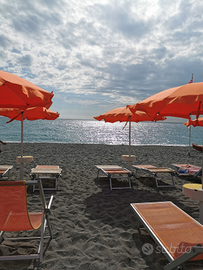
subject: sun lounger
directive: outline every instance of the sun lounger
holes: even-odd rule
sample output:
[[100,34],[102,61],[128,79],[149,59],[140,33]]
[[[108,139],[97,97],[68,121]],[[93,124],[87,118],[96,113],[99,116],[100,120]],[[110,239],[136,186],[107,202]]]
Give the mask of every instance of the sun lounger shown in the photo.
[[[13,255],[4,256],[1,251],[0,261],[23,260],[35,260],[35,269],[37,268],[39,263],[42,262],[43,258],[44,246],[43,248],[44,237],[49,239],[48,243],[52,238],[52,234],[49,219],[50,210],[53,198],[53,194],[50,198],[48,205],[46,203],[42,186],[41,181],[37,180],[38,181],[0,181],[0,241],[9,240],[4,242],[4,246],[8,245],[10,251],[11,249]],[[32,184],[39,185],[40,194],[39,198],[41,198],[41,210],[37,212],[31,212],[28,210],[27,193],[27,186]],[[17,252],[12,251],[17,246],[11,243],[16,240],[25,242],[25,250],[27,245],[27,241],[31,240],[33,245],[33,240],[39,241],[39,247],[37,251],[30,254],[26,254],[18,255],[21,251],[23,245],[22,244]],[[31,237],[25,236],[30,234],[29,230],[38,230],[40,235],[38,238],[37,231],[36,232],[34,237],[32,232]],[[49,235],[45,236],[45,230],[48,226]],[[17,232],[16,237],[11,237],[11,232]],[[5,236],[9,231],[9,238]],[[31,207],[29,204],[29,208]]]
[[6,177],[9,178],[9,174],[10,170],[14,167],[11,165],[0,165],[0,178]]
[[187,175],[192,176],[190,175],[197,177],[197,176],[201,176],[202,172],[202,170],[200,166],[197,166],[189,164],[172,164],[177,170],[177,174],[179,175],[183,175],[185,176]]
[[[173,177],[175,175],[175,171],[169,168],[161,167],[156,167],[152,165],[132,165],[132,167],[136,169],[136,173],[137,175],[137,170],[143,170],[151,174],[155,177],[155,180],[157,188],[168,187],[174,187],[175,185],[175,183]],[[159,185],[158,182],[158,178],[162,178],[167,176],[170,175],[172,181],[172,185]]]
[[[42,181],[43,182],[54,182],[54,186],[52,187],[44,187],[44,190],[49,190],[49,191],[53,190],[56,191],[57,189],[57,179],[61,176],[62,170],[59,166],[53,165],[37,165],[36,167],[31,169],[31,172],[30,177],[33,179],[39,179],[39,177]],[[36,189],[34,184],[33,187],[33,191],[37,190]]]
[[146,228],[148,232],[152,237],[158,246],[154,251],[161,252],[165,255],[169,262],[164,268],[165,270],[178,269],[178,266],[184,266],[184,263],[192,259],[195,260],[203,260],[203,226],[198,222],[187,214],[174,204],[170,202],[136,203],[130,204],[132,208],[138,219],[138,230],[140,223]]
[[[98,179],[100,171],[104,173],[108,178],[110,182],[110,189],[123,189],[132,188],[131,183],[131,177],[133,176],[132,172],[125,168],[119,167],[121,166],[113,165],[96,165],[94,166],[98,169],[97,178]],[[118,179],[121,178],[127,178],[129,183],[129,186],[125,187],[113,187],[112,180],[113,179]]]

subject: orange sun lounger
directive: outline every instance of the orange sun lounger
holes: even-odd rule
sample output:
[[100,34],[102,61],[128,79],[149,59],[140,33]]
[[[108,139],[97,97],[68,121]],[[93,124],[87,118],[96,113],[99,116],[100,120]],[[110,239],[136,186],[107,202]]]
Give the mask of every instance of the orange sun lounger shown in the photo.
[[[173,177],[175,175],[175,171],[169,168],[161,167],[156,167],[152,165],[132,165],[132,167],[136,169],[136,172],[137,174],[137,170],[143,170],[152,174],[155,178],[157,188],[168,187],[174,187],[175,185],[175,183]],[[171,176],[172,184],[173,185],[159,185],[158,182],[158,178],[163,177],[161,178],[166,177],[166,174]]]
[[134,203],[130,204],[132,208],[138,219],[138,230],[139,228],[140,222],[147,230],[157,244],[157,251],[161,251],[165,255],[169,262],[164,268],[166,270],[177,269],[178,266],[182,266],[186,261],[193,260],[203,260],[203,226],[170,201],[165,202],[139,203]]
[[[41,179],[37,181],[0,181],[0,241],[7,240],[13,241],[18,240],[23,240],[25,241],[34,239],[38,239],[39,243],[39,247],[37,252],[33,254],[25,255],[20,255],[0,256],[0,261],[21,260],[35,260],[35,267],[37,268],[39,264],[43,259],[43,243],[45,236],[45,230],[47,225],[49,232],[48,240],[52,240],[52,234],[49,219],[50,208],[53,200],[53,195],[50,199],[48,205],[46,203],[42,186]],[[37,212],[29,212],[28,208],[27,199],[27,185],[39,185],[40,195],[42,203],[41,211]],[[19,232],[23,231],[35,230],[39,229],[40,227],[41,234],[40,236],[28,237],[23,236],[21,237],[6,237],[6,232]]]
[[[110,182],[110,189],[121,189],[132,188],[131,181],[131,177],[133,176],[132,172],[125,168],[123,168],[117,165],[96,165],[94,166],[98,169],[97,178],[98,179],[100,171],[104,173],[108,178]],[[121,178],[127,178],[129,183],[129,186],[125,187],[113,187],[112,180],[113,179],[118,179]]]

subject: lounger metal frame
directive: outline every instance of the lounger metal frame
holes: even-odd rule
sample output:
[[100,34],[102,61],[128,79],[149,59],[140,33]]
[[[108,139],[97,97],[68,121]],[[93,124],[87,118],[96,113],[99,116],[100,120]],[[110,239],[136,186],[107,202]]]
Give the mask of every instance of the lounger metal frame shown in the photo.
[[[132,208],[138,219],[137,228],[139,231],[140,233],[140,224],[142,224],[146,229],[157,245],[162,247],[161,248],[162,252],[168,260],[169,262],[164,268],[164,270],[167,270],[180,269],[177,267],[182,266],[184,270],[185,268],[185,267],[184,263],[195,257],[201,253],[203,253],[203,248],[201,245],[197,244],[197,245],[192,247],[190,252],[186,251],[186,252],[175,259],[173,258],[168,250],[163,244],[158,237],[157,234],[154,233],[150,227],[142,217],[133,206],[133,203],[129,204]],[[187,214],[182,210],[174,204],[174,206],[180,209],[185,214],[189,216],[188,214]],[[193,221],[197,222],[196,220]]]
[[[7,232],[1,231],[0,234],[0,243],[4,240],[9,240],[13,241],[18,240],[39,240],[39,244],[38,251],[36,254],[23,255],[0,256],[0,261],[4,261],[23,260],[35,260],[34,267],[34,269],[38,269],[39,264],[43,261],[43,247],[44,239],[48,237],[47,247],[49,243],[53,237],[49,218],[50,210],[52,204],[53,198],[53,194],[50,198],[48,205],[46,204],[45,195],[44,197],[43,187],[40,179],[32,181],[26,181],[25,184],[27,186],[34,185],[38,185],[39,187],[40,195],[43,209],[42,214],[42,221],[40,231],[41,229],[41,236],[37,237],[10,237],[6,237],[5,234]],[[48,227],[49,235],[45,237],[45,233],[46,227]]]
[[[6,165],[0,165],[0,171],[5,170],[3,173],[0,173],[0,179],[2,178],[6,178],[5,177],[8,179],[9,179],[9,175],[10,171],[13,167],[14,166]],[[7,178],[6,176],[6,174],[8,174]]]
[[[106,170],[101,167],[97,167],[99,166],[97,165],[94,166],[98,169],[97,176],[97,180],[99,176],[99,173],[100,171],[104,173],[108,178],[110,182],[110,188],[111,190],[116,189],[131,189],[132,187],[131,181],[131,177],[134,176],[132,172],[125,168],[121,168],[124,170],[129,173],[127,173],[124,177],[124,175],[122,175],[122,171],[120,174],[118,173],[113,174],[113,173],[111,174],[105,171]],[[112,180],[115,179],[121,179],[123,178],[128,179],[129,186],[117,187],[113,187]],[[119,174],[120,176],[118,176]],[[104,166],[105,168],[105,165]]]
[[[157,189],[158,188],[168,188],[175,187],[175,182],[173,176],[175,176],[175,171],[174,171],[170,168],[160,167],[156,167],[154,166],[150,168],[140,167],[135,166],[137,165],[132,165],[132,167],[136,169],[136,174],[134,175],[137,175],[137,170],[143,170],[153,175],[155,179]],[[158,178],[166,178],[166,174],[170,174],[172,183],[172,185],[159,185],[158,182]],[[158,170],[162,169],[164,170],[162,172]],[[164,171],[165,168],[166,171]],[[154,172],[153,170],[154,168]],[[157,169],[157,173],[156,171]]]

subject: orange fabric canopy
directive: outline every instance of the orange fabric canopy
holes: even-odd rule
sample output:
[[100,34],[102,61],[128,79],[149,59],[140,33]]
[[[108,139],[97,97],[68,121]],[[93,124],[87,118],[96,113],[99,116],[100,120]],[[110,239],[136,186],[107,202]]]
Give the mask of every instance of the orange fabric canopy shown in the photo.
[[0,108],[16,108],[23,109],[23,110],[29,107],[44,107],[48,104],[53,102],[50,100],[54,97],[53,92],[50,93],[35,85],[13,74],[7,72],[1,71],[0,72]]
[[[124,107],[120,107],[109,111],[101,115],[94,117],[95,119],[99,121],[104,120],[105,122],[109,122],[113,123],[118,121],[122,122],[126,122],[130,120],[132,121],[130,122],[150,121],[153,121],[154,119],[147,115],[145,112],[141,111],[136,111],[135,115],[131,112],[129,108]],[[163,117],[157,116],[156,121],[160,120],[164,120],[167,118]]]
[[193,120],[191,120],[183,124],[186,125],[188,127],[191,125],[195,126],[193,127],[199,126],[203,126],[203,117]]
[[13,120],[16,119],[14,120],[22,121],[21,114],[23,112],[23,120],[27,119],[28,120],[32,121],[33,120],[40,120],[38,119],[47,120],[54,120],[59,117],[59,113],[51,110],[44,107],[35,107],[33,108],[28,108],[28,109],[24,111],[18,109],[6,108],[0,108],[0,115],[3,116],[7,117]]
[[186,118],[190,119],[190,115],[196,115],[197,117],[203,113],[203,82],[198,83],[192,83],[177,87],[166,90],[156,94],[136,104],[132,105],[126,105],[134,114],[138,110],[144,111],[151,117],[156,120],[157,115],[175,117]]

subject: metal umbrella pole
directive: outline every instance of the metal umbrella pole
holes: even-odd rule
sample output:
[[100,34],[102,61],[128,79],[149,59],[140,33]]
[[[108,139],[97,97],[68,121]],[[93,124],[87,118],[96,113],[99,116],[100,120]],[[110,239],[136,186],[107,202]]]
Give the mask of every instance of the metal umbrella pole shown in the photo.
[[[21,112],[21,159],[23,156],[23,112]],[[20,180],[23,180],[23,176],[24,164],[23,162],[20,162]]]
[[129,153],[128,166],[130,170],[131,168],[131,116],[129,116]]
[[191,156],[190,152],[191,142],[191,124],[189,127],[189,154],[188,152],[189,158]]

